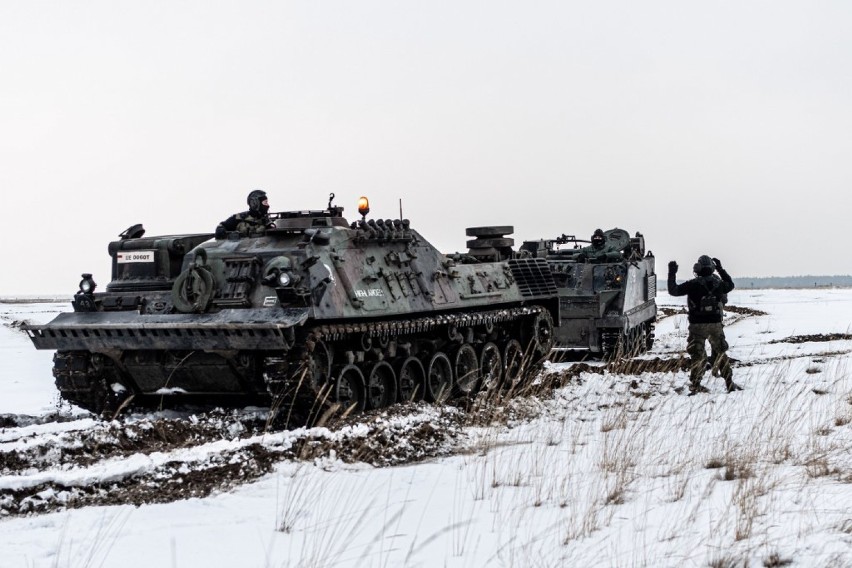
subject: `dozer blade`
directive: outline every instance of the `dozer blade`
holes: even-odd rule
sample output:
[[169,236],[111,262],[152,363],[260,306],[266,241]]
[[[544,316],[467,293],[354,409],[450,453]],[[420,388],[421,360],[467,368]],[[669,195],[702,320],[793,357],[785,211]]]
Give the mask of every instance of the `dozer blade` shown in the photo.
[[160,314],[142,315],[135,312],[78,312],[61,314],[47,324],[27,324],[22,327],[29,335],[35,346],[40,349],[75,350],[102,352],[113,350],[143,350],[154,349],[177,350],[279,350],[289,347],[287,329],[302,325],[310,315],[307,308],[264,309],[227,309],[215,313],[193,314]]

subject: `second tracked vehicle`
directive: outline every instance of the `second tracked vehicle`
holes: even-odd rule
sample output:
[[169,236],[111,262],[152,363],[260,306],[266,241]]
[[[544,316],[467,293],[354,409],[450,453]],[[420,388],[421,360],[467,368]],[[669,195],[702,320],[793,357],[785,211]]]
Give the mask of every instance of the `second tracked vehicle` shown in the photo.
[[554,326],[559,324],[559,297],[547,257],[516,257],[505,237],[495,240],[489,227],[467,230],[477,243],[469,254],[443,255],[404,219],[367,219],[368,203],[360,207],[361,218],[350,224],[330,199],[327,209],[271,213],[271,224],[264,235],[249,237],[233,232],[217,238],[207,233],[146,237],[140,224],[129,229],[109,245],[113,275],[104,292],[97,292],[92,274],[84,274],[70,311],[45,324],[24,326],[37,348],[56,350],[53,373],[62,398],[96,413],[114,413],[126,406],[153,408],[186,401],[232,405],[285,403],[296,409],[316,411],[331,402],[355,410],[385,407],[396,402],[423,398],[436,401],[455,395],[469,395],[481,388],[517,380],[525,358],[542,359],[553,346]]
[[553,274],[558,291],[561,311],[561,324],[555,328],[555,349],[583,351],[598,357],[612,357],[642,353],[651,348],[654,340],[654,329],[657,316],[655,258],[650,251],[646,251],[644,236],[637,232],[633,238],[622,228],[602,231],[604,240],[599,250],[580,244],[589,242],[564,234],[554,239],[523,242],[521,250],[532,257],[546,260]]

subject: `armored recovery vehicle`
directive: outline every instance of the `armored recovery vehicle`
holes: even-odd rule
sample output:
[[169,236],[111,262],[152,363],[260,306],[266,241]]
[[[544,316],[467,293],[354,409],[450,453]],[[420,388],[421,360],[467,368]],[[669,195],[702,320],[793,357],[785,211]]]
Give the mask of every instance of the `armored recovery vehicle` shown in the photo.
[[126,406],[155,407],[183,402],[230,405],[285,403],[314,411],[331,402],[357,410],[383,407],[399,401],[423,398],[437,402],[448,396],[473,394],[483,385],[517,380],[524,357],[544,357],[550,350],[559,309],[554,279],[545,258],[516,258],[511,254],[483,257],[442,254],[404,220],[367,220],[368,204],[359,209],[361,219],[350,224],[330,199],[327,210],[272,213],[266,235],[248,238],[233,232],[217,240],[207,233],[145,237],[142,225],[134,225],[109,245],[113,278],[104,292],[96,292],[92,274],[84,274],[71,311],[61,314],[47,324],[24,326],[37,349],[55,349],[53,374],[62,398],[96,413],[112,413]]
[[560,301],[561,323],[555,329],[555,349],[585,351],[595,356],[608,357],[637,354],[649,350],[653,343],[657,309],[655,300],[656,290],[655,258],[650,251],[646,252],[644,238],[639,232],[633,238],[623,229],[615,228],[604,232],[605,242],[598,252],[589,246],[583,247],[580,243],[589,243],[567,234],[550,240],[525,241],[520,248],[532,257],[547,260],[554,277]]

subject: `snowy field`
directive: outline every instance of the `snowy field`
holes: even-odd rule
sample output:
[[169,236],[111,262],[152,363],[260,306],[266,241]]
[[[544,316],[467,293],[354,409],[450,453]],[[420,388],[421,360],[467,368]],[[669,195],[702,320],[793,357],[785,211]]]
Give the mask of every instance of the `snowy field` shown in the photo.
[[[642,358],[657,364],[618,373],[601,365],[553,364],[548,371],[562,375],[564,386],[543,396],[519,399],[478,420],[461,409],[413,405],[390,416],[369,416],[347,427],[253,433],[249,417],[130,416],[105,424],[76,409],[58,407],[51,374],[52,353],[35,351],[17,321],[46,321],[69,306],[63,303],[0,304],[0,415],[7,415],[0,429],[0,567],[257,567],[536,566],[677,567],[793,566],[852,567],[852,290],[734,290],[726,330],[736,379],[745,391],[726,394],[722,378],[704,378],[712,393],[686,397],[687,371],[664,362],[677,362],[684,352],[687,326],[680,299],[661,294],[656,347]],[[194,496],[192,490],[216,475],[223,482]]]

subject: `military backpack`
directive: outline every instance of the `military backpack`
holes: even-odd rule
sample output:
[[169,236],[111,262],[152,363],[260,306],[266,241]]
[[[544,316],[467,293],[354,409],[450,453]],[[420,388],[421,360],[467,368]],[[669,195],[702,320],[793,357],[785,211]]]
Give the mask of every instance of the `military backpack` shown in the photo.
[[698,306],[699,313],[706,315],[723,315],[723,299],[719,297],[716,292],[721,281],[713,281],[712,287],[708,286],[706,281],[704,279],[700,279],[702,286],[706,289],[706,293],[700,299]]

